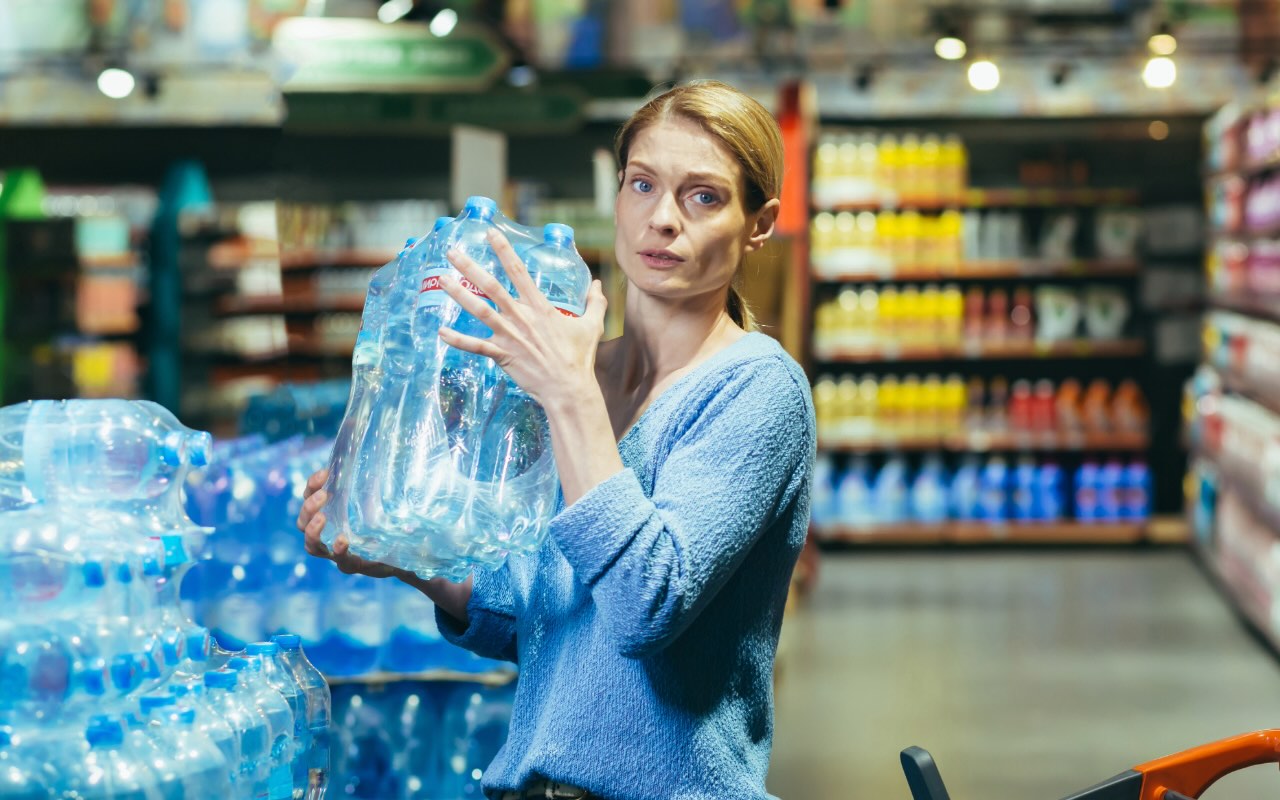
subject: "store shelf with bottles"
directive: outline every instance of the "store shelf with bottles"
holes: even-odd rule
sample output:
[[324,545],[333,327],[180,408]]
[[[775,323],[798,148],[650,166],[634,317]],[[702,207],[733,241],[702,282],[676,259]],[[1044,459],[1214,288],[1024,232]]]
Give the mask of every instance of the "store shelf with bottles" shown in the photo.
[[421,672],[409,673],[378,671],[356,676],[325,676],[331,685],[356,684],[374,686],[406,681],[438,683],[473,683],[491,687],[500,687],[512,683],[518,676],[517,670],[512,669],[496,669],[480,672],[470,672],[453,669],[434,669]]
[[1141,271],[1141,262],[1132,258],[1100,259],[1045,259],[1025,258],[1019,259],[962,261],[949,264],[918,265],[890,263],[886,262],[875,268],[862,267],[843,271],[814,272],[814,280],[820,283],[847,283],[1006,280],[1050,278],[1065,279],[1096,279],[1136,277]]
[[1051,523],[947,523],[941,524],[913,523],[864,526],[830,526],[814,531],[822,542],[850,545],[894,547],[908,546],[981,545],[1092,545],[1099,544],[1132,545],[1145,540],[1145,526],[1140,523],[1104,523],[1092,524],[1069,522]]

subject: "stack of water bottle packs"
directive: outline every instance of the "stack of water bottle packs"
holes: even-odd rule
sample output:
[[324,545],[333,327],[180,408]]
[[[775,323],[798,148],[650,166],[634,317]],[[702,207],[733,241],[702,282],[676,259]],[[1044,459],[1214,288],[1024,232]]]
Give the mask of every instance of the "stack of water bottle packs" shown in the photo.
[[466,335],[485,338],[493,332],[449,297],[441,280],[452,275],[464,289],[492,307],[496,302],[452,266],[446,254],[455,250],[469,257],[512,296],[521,295],[496,255],[490,235],[503,233],[549,303],[542,311],[581,317],[592,278],[574,246],[572,229],[555,223],[536,230],[515,225],[501,215],[492,199],[472,196],[457,218],[439,218],[430,234],[407,245],[398,258],[374,274],[367,296],[353,359],[352,391],[331,457],[324,540],[330,547],[338,536],[345,537],[356,555],[410,570],[421,577],[465,578],[475,567],[497,567],[509,554],[533,552],[542,542],[556,504],[558,481],[545,414],[491,359],[448,346],[437,335],[446,326]]
[[212,448],[209,435],[183,427],[168,411],[152,403],[117,400],[36,401],[0,408],[0,599],[6,612],[0,619],[0,796],[7,798],[125,798],[147,800],[322,797],[327,782],[329,695],[325,681],[301,652],[298,636],[284,635],[234,654],[215,648],[207,630],[192,624],[180,609],[178,587],[183,574],[200,552],[209,531],[189,519],[180,498],[188,469],[206,465]]
[[[192,519],[217,531],[209,540],[207,558],[194,566],[183,581],[181,595],[191,617],[210,629],[219,645],[231,651],[284,632],[298,634],[312,662],[328,677],[362,677],[374,672],[418,673],[440,669],[480,674],[504,667],[501,663],[482,658],[444,641],[436,628],[433,604],[417,590],[401,582],[343,573],[330,561],[308,557],[296,524],[308,476],[327,464],[333,440],[297,435],[271,443],[258,434],[215,443],[213,463],[186,476],[186,505]],[[311,387],[291,385],[284,394],[305,396]]]

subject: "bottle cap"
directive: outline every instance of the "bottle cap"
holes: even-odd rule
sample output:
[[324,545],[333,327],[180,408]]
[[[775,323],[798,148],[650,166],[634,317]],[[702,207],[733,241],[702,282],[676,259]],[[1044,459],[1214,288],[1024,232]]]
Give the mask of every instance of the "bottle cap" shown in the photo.
[[81,669],[77,674],[77,679],[81,689],[88,696],[102,696],[105,692],[105,666],[100,660],[97,667]]
[[433,225],[432,231],[433,233],[438,231],[455,219],[449,216],[441,216],[436,219]]
[[210,433],[203,431],[195,431],[190,434],[187,441],[190,465],[196,467],[208,466],[213,447],[213,439]]
[[149,714],[156,709],[176,704],[176,698],[171,694],[149,694],[141,697],[139,701],[140,708],[144,715]]
[[104,586],[106,581],[106,572],[105,567],[102,562],[94,560],[85,562],[82,566],[82,574],[84,582],[87,587],[99,588]]
[[127,693],[136,688],[138,678],[133,657],[129,654],[114,657],[109,668],[112,685],[122,693]]
[[262,668],[262,663],[260,657],[252,655],[242,657],[232,657],[227,663],[227,667],[232,670],[239,671],[260,672]]
[[120,746],[123,742],[123,728],[118,720],[94,720],[86,729],[86,738],[90,746],[95,748],[104,747]]
[[120,583],[128,584],[132,583],[133,577],[131,566],[127,561],[121,561],[116,564],[114,570],[115,580]]
[[204,676],[204,685],[209,688],[234,689],[237,684],[237,673],[233,671],[224,669],[208,671]]
[[194,724],[196,716],[196,712],[194,708],[188,707],[181,707],[173,716],[180,723],[184,725],[190,725]]
[[0,748],[6,748],[10,746],[12,742],[12,735],[10,729],[7,727],[0,727]]
[[485,221],[490,220],[498,211],[497,203],[492,199],[482,196],[472,196],[467,199],[465,206],[465,211],[473,212],[469,215]]
[[574,232],[573,228],[567,225],[556,223],[550,223],[545,225],[543,229],[544,241],[547,243],[554,243],[563,245],[572,243],[574,239]]
[[186,657],[193,661],[200,662],[207,661],[211,653],[212,644],[210,634],[207,628],[195,627],[186,634]]
[[160,460],[168,466],[180,466],[182,459],[184,437],[181,431],[171,431],[164,436],[158,448]]
[[272,641],[278,645],[282,650],[291,651],[299,649],[301,644],[299,635],[293,634],[279,634],[272,637]]
[[260,642],[247,645],[246,651],[249,655],[270,657],[279,654],[280,648],[275,642]]

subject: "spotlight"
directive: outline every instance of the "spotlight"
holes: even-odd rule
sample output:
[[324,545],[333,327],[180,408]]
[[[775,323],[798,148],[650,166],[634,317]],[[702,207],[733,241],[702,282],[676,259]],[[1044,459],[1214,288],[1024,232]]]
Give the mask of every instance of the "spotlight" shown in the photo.
[[1148,128],[1148,132],[1151,138],[1156,141],[1163,141],[1169,137],[1169,127],[1167,123],[1161,120],[1156,120],[1151,122]]
[[1148,47],[1152,54],[1159,56],[1167,56],[1171,55],[1176,51],[1177,45],[1176,38],[1172,35],[1170,25],[1167,23],[1161,23],[1157,30],[1148,40]]
[[98,77],[97,86],[102,93],[111,99],[122,99],[128,97],[133,91],[136,85],[136,81],[133,75],[126,70],[112,67],[103,70]]
[[391,24],[405,17],[413,9],[414,4],[413,0],[388,0],[379,7],[377,13],[377,17],[382,23]]
[[443,38],[448,36],[454,29],[458,21],[458,15],[456,11],[450,8],[446,8],[437,13],[431,21],[428,26],[431,33],[437,37]]
[[1176,81],[1177,73],[1175,62],[1170,58],[1162,56],[1156,56],[1148,60],[1142,74],[1143,81],[1148,88],[1157,89],[1166,89],[1172,86]]
[[996,64],[989,60],[983,59],[971,63],[968,69],[968,79],[972,87],[976,90],[985,92],[994,90],[1000,84],[1000,73]]
[[935,52],[938,57],[945,60],[953,61],[963,59],[967,53],[967,47],[964,40],[955,35],[948,34],[941,37],[935,43]]

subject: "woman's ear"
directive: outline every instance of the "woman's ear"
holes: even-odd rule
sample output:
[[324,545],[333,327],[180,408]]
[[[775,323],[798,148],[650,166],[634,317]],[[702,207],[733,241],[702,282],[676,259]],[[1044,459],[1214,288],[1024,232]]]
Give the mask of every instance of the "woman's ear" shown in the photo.
[[747,251],[752,252],[761,248],[773,234],[780,208],[780,200],[776,198],[768,200],[754,216],[754,221],[747,243]]

